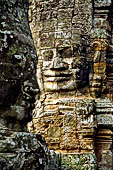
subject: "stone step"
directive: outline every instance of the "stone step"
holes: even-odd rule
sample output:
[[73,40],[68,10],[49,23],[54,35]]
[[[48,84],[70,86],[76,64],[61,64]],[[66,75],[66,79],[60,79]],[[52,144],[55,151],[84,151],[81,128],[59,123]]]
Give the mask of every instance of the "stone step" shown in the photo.
[[111,83],[112,82],[108,82],[108,84],[112,89],[113,83],[113,82]]
[[113,55],[113,51],[109,51],[107,55],[107,57],[112,57]]
[[109,76],[109,74],[107,77],[108,81],[113,81],[113,76]]
[[[108,72],[108,76],[111,77],[113,77],[113,72]],[[112,71],[111,69],[110,71]]]
[[113,73],[108,73],[107,77],[111,79],[112,77],[113,79]]
[[113,76],[113,72],[109,72],[111,73],[108,73],[108,76]]
[[113,78],[113,76],[108,74],[107,77],[107,78],[112,80]]
[[107,55],[107,58],[113,58],[113,51],[109,51]]
[[109,86],[113,87],[111,86],[113,86],[113,82],[108,81]]
[[111,82],[113,81],[113,77],[109,77],[108,75],[107,80]]
[[108,80],[109,87],[110,85],[112,87],[113,86],[113,82],[109,82]]
[[113,73],[107,73],[107,77],[108,79],[112,79],[113,77]]

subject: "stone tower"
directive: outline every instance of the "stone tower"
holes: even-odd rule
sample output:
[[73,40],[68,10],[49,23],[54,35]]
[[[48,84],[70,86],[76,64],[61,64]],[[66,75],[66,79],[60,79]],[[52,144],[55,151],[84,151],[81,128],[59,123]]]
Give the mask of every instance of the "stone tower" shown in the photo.
[[[78,169],[80,162],[80,156],[83,161],[83,165],[90,169],[95,169],[95,155],[98,166],[98,169],[106,170],[107,169],[111,170],[112,166],[112,125],[113,120],[112,113],[113,109],[112,100],[112,27],[112,1],[100,0],[84,0],[86,1],[78,0],[44,0],[46,1],[38,0],[30,1],[29,17],[30,25],[38,57],[37,72],[37,79],[39,87],[39,91],[37,94],[37,100],[35,104],[35,109],[33,115],[33,120],[29,125],[29,130],[43,135],[48,143],[49,148],[63,154],[61,157],[62,162],[66,160],[69,164],[69,159],[73,160],[73,155],[75,156],[73,166],[74,169]],[[84,163],[85,159],[89,161]],[[68,164],[66,169],[69,169]],[[76,164],[77,161],[78,167]]]

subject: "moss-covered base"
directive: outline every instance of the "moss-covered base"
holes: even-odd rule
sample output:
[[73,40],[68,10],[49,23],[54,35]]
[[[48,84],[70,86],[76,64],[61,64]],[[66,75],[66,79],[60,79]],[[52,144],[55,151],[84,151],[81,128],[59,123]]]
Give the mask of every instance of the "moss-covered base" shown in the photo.
[[55,170],[97,170],[96,158],[94,153],[76,154],[78,153],[69,154],[65,154],[57,153],[53,151],[50,151],[48,166],[48,169]]

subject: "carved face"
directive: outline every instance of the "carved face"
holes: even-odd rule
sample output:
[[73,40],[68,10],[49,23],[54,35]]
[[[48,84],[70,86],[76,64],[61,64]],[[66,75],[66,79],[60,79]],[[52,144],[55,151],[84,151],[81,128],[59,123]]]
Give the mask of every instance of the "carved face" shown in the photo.
[[[34,99],[34,93],[33,86],[34,82],[36,83],[34,78],[33,73],[35,77],[35,72],[34,61],[36,56],[34,53],[33,48],[31,51],[30,47],[25,45],[27,41],[23,42],[19,40],[19,39],[23,35],[14,35],[14,34],[10,32],[6,33],[4,32],[0,34],[3,38],[3,40],[5,36],[5,43],[1,40],[2,48],[1,46],[0,59],[0,76],[0,118],[3,119],[8,120],[8,123],[13,120],[13,124],[15,122],[21,122],[22,124],[26,124],[27,122],[31,120],[32,117],[31,112],[33,107]],[[16,39],[18,39],[18,40],[17,42]]]
[[[75,51],[74,47],[69,46],[67,47],[60,47],[52,49],[42,50],[41,51],[41,56],[39,56],[38,65],[38,77],[37,75],[38,79],[39,77],[38,82],[41,89],[41,85],[43,81],[44,82],[44,86],[43,87],[45,91],[58,91],[63,90],[65,91],[77,89],[78,85],[80,84],[82,71],[83,71],[82,69],[83,67],[79,68],[82,64],[82,58],[81,58],[74,53],[78,51]],[[39,74],[41,75],[42,73],[42,77],[40,78]]]

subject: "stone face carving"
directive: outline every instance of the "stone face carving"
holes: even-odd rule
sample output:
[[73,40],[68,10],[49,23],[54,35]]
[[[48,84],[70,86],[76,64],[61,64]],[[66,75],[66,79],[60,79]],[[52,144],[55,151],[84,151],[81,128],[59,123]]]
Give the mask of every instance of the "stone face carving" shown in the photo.
[[[41,55],[42,54],[39,58],[38,66],[39,71],[38,72],[39,74],[41,70],[41,75],[38,74],[37,77],[39,77],[38,82],[40,86],[39,87],[40,89],[45,91],[46,92],[51,92],[55,91],[57,92],[62,90],[63,91],[77,90],[79,87],[80,83],[82,83],[82,77],[80,81],[80,75],[83,71],[85,68],[83,64],[84,61],[85,63],[85,59],[81,57],[81,58],[79,57],[77,53],[78,50],[73,46],[72,48],[69,44],[69,46],[61,47],[56,47],[52,49],[40,50]],[[43,88],[41,89],[42,84],[41,86],[43,79],[44,81]],[[77,51],[75,51],[76,49]],[[41,64],[42,62],[42,66]]]
[[[0,33],[0,45],[1,43],[0,52],[0,106],[0,112],[1,124],[15,129],[15,126],[17,131],[17,125],[20,129],[24,127],[26,127],[22,125],[26,125],[28,121],[32,120],[32,116],[31,112],[33,108],[34,98],[33,96],[36,90],[33,89],[33,84],[36,87],[35,71],[36,55],[34,52],[32,38],[31,40],[30,32],[27,19],[27,12],[24,12],[24,8],[26,9],[28,6],[28,2],[22,2],[24,3],[18,2],[18,9],[14,8],[15,9],[10,9],[10,5],[15,5],[16,1],[11,1],[9,5],[5,1],[1,1],[0,4],[2,7],[0,12],[5,14],[0,17],[1,26]],[[23,10],[21,14],[20,15],[19,9]],[[9,16],[7,16],[10,10],[12,10]],[[24,34],[24,29],[27,30]],[[23,9],[21,9],[21,8],[24,5]],[[5,21],[8,20],[8,22]],[[24,27],[25,25],[26,29],[25,28]],[[6,8],[7,5],[7,10]]]
[[[99,38],[101,39],[96,39],[95,41],[95,38],[92,44],[93,56],[93,64],[94,62],[93,69],[93,75],[90,76],[90,80],[91,88],[90,87],[91,96],[96,97],[100,97],[105,90],[106,90],[106,84],[105,86],[103,82],[106,81],[106,54],[105,56],[107,49],[108,51],[108,44],[109,42],[105,39],[103,39]],[[104,56],[103,54],[104,52]]]
[[[84,154],[87,152],[91,155],[91,151],[96,154],[98,165],[99,168],[103,167],[107,169],[112,167],[112,162],[111,160],[112,154],[110,149],[112,142],[112,110],[113,105],[109,98],[109,87],[113,83],[107,82],[108,72],[107,74],[108,64],[108,50],[111,42],[111,32],[110,17],[111,1],[100,1],[96,0],[92,1],[76,1],[60,0],[58,1],[30,1],[30,25],[36,49],[39,56],[37,67],[37,78],[40,91],[37,95],[38,100],[35,104],[35,109],[33,115],[33,120],[29,126],[30,130],[36,133],[41,133],[45,138],[48,144],[49,148],[63,153]],[[106,157],[110,160],[109,168],[105,161]],[[112,65],[109,65],[109,70],[111,70]],[[103,139],[103,133],[105,137]],[[99,145],[100,149],[98,151]]]
[[32,39],[28,22],[28,10],[29,4],[27,0],[1,0],[0,3],[0,170],[24,170],[33,169],[31,170],[39,169],[41,170],[45,168],[47,155],[47,149],[45,141],[40,135],[25,132],[27,124],[32,118],[32,114],[33,104],[35,100],[35,94],[38,92],[36,79],[35,76],[36,73],[35,66],[37,59]]
[[[94,103],[93,99],[86,100],[88,99],[85,97],[90,97],[90,88],[88,87],[89,79],[89,73],[88,58],[90,47],[90,39],[89,39],[91,31],[91,17],[92,13],[91,8],[87,5],[92,5],[92,2],[80,3],[72,1],[73,2],[66,1],[66,5],[64,1],[54,2],[41,2],[31,1],[30,10],[30,20],[31,24],[30,24],[34,41],[37,51],[39,57],[37,67],[37,78],[39,86],[40,91],[38,95],[36,105],[33,116],[33,127],[29,125],[29,128],[34,128],[33,132],[39,132],[43,134],[49,144],[51,149],[61,150],[65,152],[72,152],[72,150],[76,152],[88,150],[91,150],[95,131],[96,124],[94,120]],[[84,134],[82,133],[88,125],[90,124],[88,133],[90,133],[91,140],[83,143]],[[50,18],[46,19],[46,13],[48,16],[49,8],[52,10],[49,11],[53,12],[53,8],[55,9],[56,13],[55,15],[51,15]],[[86,5],[88,7],[88,11],[81,10],[82,5]],[[84,21],[82,26],[80,29],[79,21]],[[37,27],[36,21],[37,19],[40,26]],[[87,31],[86,29],[87,21],[88,22]],[[51,9],[51,5],[55,6]],[[79,110],[82,109],[83,113]],[[66,7],[68,4],[68,8]],[[37,11],[35,14],[35,10]],[[42,11],[41,13],[38,11]]]

